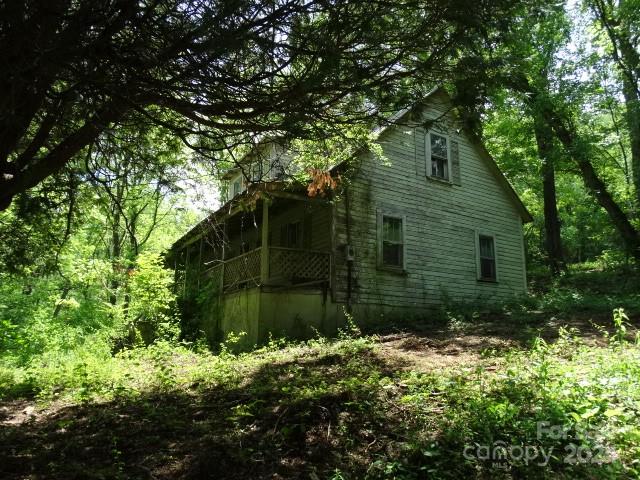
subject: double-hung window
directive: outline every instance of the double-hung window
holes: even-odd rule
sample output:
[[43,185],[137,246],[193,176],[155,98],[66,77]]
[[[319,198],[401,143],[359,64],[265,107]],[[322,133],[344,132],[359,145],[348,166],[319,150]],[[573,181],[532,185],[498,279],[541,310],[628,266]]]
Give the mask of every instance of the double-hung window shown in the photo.
[[379,259],[378,263],[380,267],[393,269],[404,270],[406,258],[405,243],[405,216],[379,213]]
[[250,166],[250,172],[251,182],[261,182],[263,179],[263,168],[262,161],[260,160],[255,160]]
[[485,281],[497,281],[497,274],[496,255],[495,240],[495,236],[478,233],[477,238],[478,271],[478,279]]
[[289,248],[302,248],[302,227],[301,222],[297,221],[297,222],[288,223],[281,226],[280,237],[280,245]]
[[236,178],[235,178],[232,183],[232,198],[241,193],[242,189],[242,177],[240,176]]
[[448,181],[450,178],[450,149],[448,137],[431,132],[429,132],[426,139],[427,167],[428,175],[435,178]]

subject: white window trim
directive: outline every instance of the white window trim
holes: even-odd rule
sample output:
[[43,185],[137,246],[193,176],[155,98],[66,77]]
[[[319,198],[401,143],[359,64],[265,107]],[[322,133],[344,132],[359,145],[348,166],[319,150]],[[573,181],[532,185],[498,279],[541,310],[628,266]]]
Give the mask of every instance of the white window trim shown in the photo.
[[[244,185],[242,173],[232,178],[231,182],[232,198],[242,193],[244,189]],[[236,192],[234,187],[235,187],[236,182],[239,182],[239,188],[238,192]]]
[[249,164],[249,182],[265,182],[265,163],[264,159],[257,159]]
[[[495,234],[489,233],[485,231],[477,230],[475,232],[475,240],[476,262],[477,276],[476,274],[477,281],[481,282],[494,283],[499,283],[499,273],[498,256],[497,239]],[[493,239],[494,260],[495,268],[495,280],[490,279],[482,278],[481,273],[481,267],[480,246],[479,237],[482,236],[489,237]]]
[[[394,211],[378,209],[377,214],[377,265],[378,269],[399,273],[406,273],[407,267],[407,218],[404,214]],[[386,265],[383,262],[383,217],[387,217],[399,219],[402,221],[402,244],[403,248],[402,255],[402,266]]]
[[[435,131],[427,131],[425,138],[425,159],[426,173],[427,177],[441,182],[452,183],[452,167],[451,144],[451,139],[449,135],[442,134]],[[447,143],[447,179],[432,175],[431,156],[431,135],[433,134],[445,138]]]

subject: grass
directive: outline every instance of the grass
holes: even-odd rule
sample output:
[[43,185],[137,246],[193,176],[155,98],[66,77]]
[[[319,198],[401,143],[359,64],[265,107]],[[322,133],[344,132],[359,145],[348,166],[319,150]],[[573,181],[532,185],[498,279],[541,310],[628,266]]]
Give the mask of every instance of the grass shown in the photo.
[[[518,304],[477,308],[449,305],[438,321],[411,324],[412,330],[383,331],[361,337],[348,330],[335,340],[321,338],[295,344],[277,340],[251,353],[232,354],[232,345],[224,345],[218,356],[195,346],[162,342],[112,355],[94,345],[62,357],[44,356],[23,369],[5,367],[0,373],[4,400],[0,406],[0,478],[240,478],[387,479],[459,478],[640,478],[640,348],[633,333],[639,317],[618,310],[614,319],[605,297],[613,292],[593,292],[587,273],[561,280],[562,285]],[[569,308],[575,297],[562,294],[563,289],[577,291],[594,306],[592,311]],[[632,314],[637,295],[630,289],[620,301]]]
[[[580,338],[563,331],[555,344],[538,339],[531,348],[481,355],[474,363],[450,366],[447,370],[419,370],[385,350],[379,337],[320,340],[287,346],[273,345],[249,354],[215,356],[162,344],[116,356],[105,372],[89,370],[71,373],[74,382],[40,393],[42,411],[31,418],[8,417],[2,426],[1,441],[6,447],[0,454],[2,478],[22,478],[32,472],[52,478],[272,478],[423,478],[496,477],[635,478],[639,475],[640,441],[640,347],[614,339],[604,346],[586,345]],[[24,404],[14,400],[13,404],[21,413]],[[505,448],[502,460],[493,459]],[[564,437],[555,439],[559,427]]]

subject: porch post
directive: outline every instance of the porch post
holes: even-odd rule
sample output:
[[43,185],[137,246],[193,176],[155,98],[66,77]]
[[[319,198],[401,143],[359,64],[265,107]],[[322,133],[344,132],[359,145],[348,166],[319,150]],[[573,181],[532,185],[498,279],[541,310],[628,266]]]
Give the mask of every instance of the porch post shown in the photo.
[[269,200],[265,197],[262,198],[262,219],[261,242],[261,253],[260,276],[260,281],[261,285],[265,285],[267,283],[269,275],[269,247],[268,242],[269,234]]
[[200,285],[200,280],[202,275],[203,269],[202,259],[203,247],[203,237],[200,238],[199,251],[198,261],[197,280],[197,288],[199,291]]
[[226,254],[227,232],[227,228],[226,221],[223,222],[222,239],[222,251],[221,253],[222,267],[220,285],[220,292],[224,291],[225,274],[226,266]]

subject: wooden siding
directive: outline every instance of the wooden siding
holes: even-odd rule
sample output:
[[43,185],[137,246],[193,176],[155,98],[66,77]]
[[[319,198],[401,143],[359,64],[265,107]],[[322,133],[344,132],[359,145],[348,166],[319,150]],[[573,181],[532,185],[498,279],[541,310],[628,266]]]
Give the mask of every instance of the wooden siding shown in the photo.
[[[420,127],[395,126],[384,131],[379,137],[387,162],[365,155],[347,191],[334,207],[334,301],[347,302],[347,267],[345,247],[348,243],[355,248],[352,277],[352,302],[359,303],[426,308],[441,303],[445,295],[454,301],[499,300],[524,292],[526,287],[521,214],[512,196],[496,177],[487,160],[459,128],[447,110],[446,102],[441,96],[434,96],[422,113],[424,119],[440,119],[430,130],[448,135],[457,148],[457,159],[455,184],[427,177],[425,150],[425,130]],[[378,244],[376,220],[379,211],[406,215],[405,240],[406,272],[388,272],[377,267]],[[494,235],[496,243],[498,283],[481,282],[477,280],[475,237],[478,231]],[[347,230],[347,220],[350,224],[350,236]]]
[[303,248],[307,249],[323,251],[330,251],[331,247],[330,225],[331,219],[331,210],[329,205],[304,201],[298,202],[293,201],[286,209],[273,213],[270,219],[270,244],[274,246],[286,246],[281,244],[280,237],[280,228],[288,223],[300,222],[302,226],[302,237]]
[[[269,230],[269,244],[273,246],[282,246],[280,239],[280,228],[285,224],[299,221],[302,225],[303,243],[302,248],[312,250],[324,251],[329,252],[331,248],[331,237],[330,233],[331,213],[329,205],[303,201],[299,202],[295,201],[285,201],[287,205],[278,205],[277,209],[273,206],[270,215]],[[226,259],[232,258],[245,252],[260,247],[261,231],[262,227],[260,219],[256,220],[253,212],[247,212],[243,214],[241,229],[228,237],[225,252]],[[276,198],[275,202],[281,201]],[[197,244],[192,248],[197,248]]]

